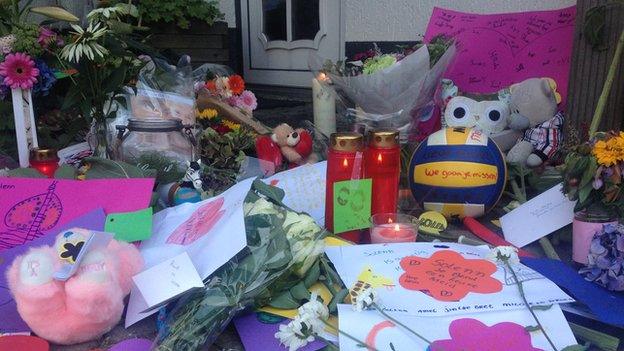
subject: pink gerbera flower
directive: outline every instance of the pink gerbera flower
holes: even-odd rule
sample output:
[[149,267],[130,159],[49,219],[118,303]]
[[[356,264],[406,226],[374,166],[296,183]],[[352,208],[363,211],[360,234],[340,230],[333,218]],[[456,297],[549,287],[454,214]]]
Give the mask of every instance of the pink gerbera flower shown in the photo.
[[16,53],[12,54],[8,54],[0,65],[0,76],[4,76],[4,83],[12,89],[22,88],[23,89],[30,89],[36,83],[39,70],[35,67],[35,63],[28,54],[21,53]]
[[244,90],[235,102],[236,106],[237,107],[248,111],[252,111],[256,109],[257,107],[257,100],[253,92],[252,92],[248,90]]

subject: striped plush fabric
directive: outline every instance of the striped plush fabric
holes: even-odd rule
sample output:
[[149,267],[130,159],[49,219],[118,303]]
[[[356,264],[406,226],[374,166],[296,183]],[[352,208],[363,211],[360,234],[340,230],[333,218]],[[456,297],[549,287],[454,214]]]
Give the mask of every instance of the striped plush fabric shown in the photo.
[[563,143],[564,136],[563,133],[564,115],[562,111],[559,111],[553,118],[525,131],[524,135],[520,139],[519,141],[529,141],[535,148],[534,153],[544,161],[552,157]]

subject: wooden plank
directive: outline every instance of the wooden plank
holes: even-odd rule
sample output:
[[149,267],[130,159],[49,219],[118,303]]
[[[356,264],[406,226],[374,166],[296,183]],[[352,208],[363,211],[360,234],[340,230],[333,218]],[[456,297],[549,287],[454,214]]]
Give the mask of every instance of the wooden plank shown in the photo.
[[[585,13],[591,8],[597,5],[607,3],[609,0],[577,0],[577,14],[574,44],[570,73],[570,80],[568,90],[567,125],[572,126],[580,131],[587,130],[590,123],[606,77],[608,69],[614,54],[616,41],[624,27],[624,8],[611,8],[607,10],[606,23],[607,42],[609,46],[608,50],[600,51],[594,50],[584,37],[582,29]],[[624,116],[624,65],[620,64],[599,130],[617,130],[622,128]]]
[[228,35],[212,35],[208,34],[186,35],[164,34],[154,34],[149,39],[150,43],[155,47],[162,48],[170,48],[174,49],[179,48],[193,48],[197,47],[204,48],[212,48],[219,49],[228,48]]
[[191,57],[193,61],[212,62],[228,62],[229,58],[229,50],[225,49],[215,49],[193,48],[187,48],[183,49],[172,49],[170,50],[179,55],[187,54]]
[[199,34],[222,35],[227,35],[228,31],[228,26],[226,22],[216,22],[212,25],[210,25],[205,22],[193,19],[192,19],[188,29],[182,29],[178,27],[173,23],[160,22],[147,24],[153,34]]

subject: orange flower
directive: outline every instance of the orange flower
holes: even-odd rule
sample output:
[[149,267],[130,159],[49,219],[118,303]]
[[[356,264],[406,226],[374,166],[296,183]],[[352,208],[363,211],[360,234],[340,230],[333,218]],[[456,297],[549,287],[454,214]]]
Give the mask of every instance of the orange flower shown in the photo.
[[245,87],[245,83],[243,79],[240,75],[233,75],[229,77],[228,81],[229,87],[232,92],[234,95],[238,95],[242,93],[244,91]]
[[211,94],[212,93],[216,93],[217,89],[216,88],[216,84],[214,78],[213,80],[207,81],[205,84],[205,88],[209,90]]

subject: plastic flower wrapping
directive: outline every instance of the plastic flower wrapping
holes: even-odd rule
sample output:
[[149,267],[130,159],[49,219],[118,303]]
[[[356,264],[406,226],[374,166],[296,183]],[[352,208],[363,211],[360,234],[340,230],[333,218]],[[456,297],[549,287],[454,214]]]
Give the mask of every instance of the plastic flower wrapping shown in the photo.
[[[318,261],[324,250],[324,237],[328,234],[326,230],[318,226],[310,216],[292,211],[280,202],[285,194],[281,189],[269,186],[256,179],[245,201],[244,207],[247,245],[245,249],[206,280],[204,289],[187,293],[180,298],[169,314],[158,335],[155,350],[200,350],[206,343],[211,344],[237,313],[250,306],[263,306],[276,297],[304,281],[317,281],[318,275]],[[317,275],[309,280],[308,273],[315,270]]]
[[588,281],[592,281],[610,290],[619,291],[624,291],[624,225],[618,224],[619,225],[605,224],[601,232],[596,234],[592,240],[588,257],[588,265],[579,271]]
[[400,129],[402,141],[406,141],[405,135],[411,132],[412,122],[433,104],[433,96],[442,75],[451,63],[456,51],[455,46],[448,40],[439,37],[437,41],[409,49],[399,53],[383,54],[378,50],[358,55],[359,61],[340,62],[334,63],[327,61],[323,62],[318,56],[310,56],[309,65],[312,70],[325,73],[329,78],[325,83],[331,83],[345,101],[354,103],[358,110],[350,112],[356,119],[375,127],[388,127]]

